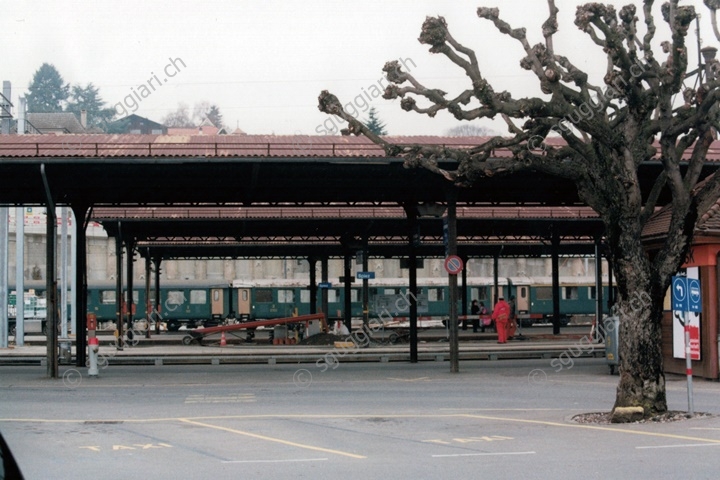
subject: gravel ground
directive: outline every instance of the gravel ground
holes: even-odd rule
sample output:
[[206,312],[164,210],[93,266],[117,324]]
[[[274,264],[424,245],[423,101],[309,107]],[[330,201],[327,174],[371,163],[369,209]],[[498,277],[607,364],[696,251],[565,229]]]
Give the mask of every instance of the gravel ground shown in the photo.
[[[689,417],[686,411],[669,411],[668,412],[638,421],[632,423],[650,423],[654,422],[659,423],[665,423],[686,420],[690,418],[696,418],[711,417],[715,415],[704,413],[696,413],[693,417]],[[596,412],[577,415],[573,417],[573,420],[578,423],[585,424],[611,424],[611,412]]]

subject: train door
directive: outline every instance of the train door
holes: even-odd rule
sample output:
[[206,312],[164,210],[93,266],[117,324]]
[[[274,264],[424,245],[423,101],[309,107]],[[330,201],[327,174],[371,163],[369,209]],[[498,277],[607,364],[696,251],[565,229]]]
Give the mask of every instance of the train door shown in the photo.
[[516,313],[528,313],[530,309],[529,286],[525,285],[518,285],[516,288]]
[[217,319],[222,318],[224,314],[224,292],[222,288],[211,288],[211,312],[212,318]]
[[251,305],[250,288],[238,288],[237,292],[238,296],[238,317],[241,319],[249,319],[251,311]]

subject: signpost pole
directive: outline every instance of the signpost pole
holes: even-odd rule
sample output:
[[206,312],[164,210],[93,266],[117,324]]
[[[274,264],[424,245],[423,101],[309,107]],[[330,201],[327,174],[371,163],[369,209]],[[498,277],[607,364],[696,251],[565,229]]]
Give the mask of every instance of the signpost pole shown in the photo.
[[699,280],[675,275],[672,279],[672,309],[675,311],[681,311],[684,325],[684,347],[686,363],[688,407],[688,412],[689,416],[694,416],[693,386],[692,383],[692,356],[690,320],[689,312],[701,312],[702,308]]
[[692,379],[692,364],[691,353],[690,334],[689,317],[688,312],[684,312],[685,324],[684,328],[685,342],[685,353],[686,361],[687,383],[688,409],[689,416],[694,416],[693,386]]

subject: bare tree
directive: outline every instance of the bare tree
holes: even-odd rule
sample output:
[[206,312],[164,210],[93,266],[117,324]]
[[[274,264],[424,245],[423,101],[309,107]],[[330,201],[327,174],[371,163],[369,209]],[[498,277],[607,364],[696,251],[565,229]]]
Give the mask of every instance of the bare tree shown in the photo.
[[187,104],[180,102],[176,110],[171,112],[163,118],[162,123],[168,127],[176,127],[185,128],[194,127],[195,125],[192,120],[189,113],[189,108]]
[[[718,123],[718,78],[710,76],[695,90],[684,87],[688,66],[686,35],[697,15],[693,6],[679,6],[679,0],[672,0],[656,8],[653,0],[645,0],[639,9],[630,4],[617,11],[613,6],[590,2],[576,8],[575,24],[607,55],[607,70],[601,84],[592,83],[588,75],[556,51],[553,38],[558,28],[555,0],[548,0],[549,15],[542,27],[543,42],[531,46],[524,28],[514,28],[501,18],[498,8],[477,8],[477,15],[522,45],[526,56],[520,60],[521,67],[533,73],[546,97],[515,98],[508,92],[495,90],[481,72],[475,52],[452,37],[442,16],[426,18],[418,41],[430,46],[430,53],[441,53],[464,71],[472,86],[455,96],[427,87],[393,61],[384,66],[389,84],[383,96],[388,99],[402,98],[401,108],[430,116],[445,109],[460,121],[503,116],[512,136],[494,137],[473,148],[463,150],[439,147],[394,145],[377,136],[344,112],[337,98],[325,90],[319,97],[319,110],[342,117],[348,124],[345,134],[362,134],[384,148],[387,155],[404,157],[406,166],[427,168],[462,186],[471,186],[478,178],[529,170],[569,179],[576,184],[580,197],[602,217],[619,292],[617,311],[621,316],[619,381],[614,407],[642,406],[646,415],[668,410],[661,347],[662,302],[672,277],[688,254],[696,222],[720,196],[720,174],[701,179],[701,172]],[[671,194],[671,220],[664,245],[650,257],[639,241],[643,227],[651,216],[663,191]],[[659,160],[663,168],[649,194],[643,196],[638,175],[640,165],[651,160]],[[666,61],[657,60],[653,50],[658,10],[671,35],[663,45]],[[547,145],[542,141],[553,131],[564,139],[564,145]],[[512,158],[494,158],[492,151],[501,147],[513,152]],[[454,161],[455,170],[439,168],[438,159]],[[675,108],[673,101],[675,95],[682,93],[685,103]],[[720,2],[705,0],[713,13]],[[639,33],[638,9],[645,27]]]
[[469,124],[463,124],[450,128],[444,133],[449,136],[492,136],[496,134],[492,129],[482,126],[475,125]]

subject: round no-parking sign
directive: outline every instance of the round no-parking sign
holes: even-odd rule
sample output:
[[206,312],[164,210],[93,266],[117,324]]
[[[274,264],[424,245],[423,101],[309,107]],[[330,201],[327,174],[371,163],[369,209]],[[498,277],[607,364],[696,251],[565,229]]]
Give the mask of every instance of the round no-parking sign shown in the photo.
[[457,275],[463,268],[463,261],[459,256],[455,255],[451,255],[446,258],[444,263],[444,267],[449,274],[453,275]]

